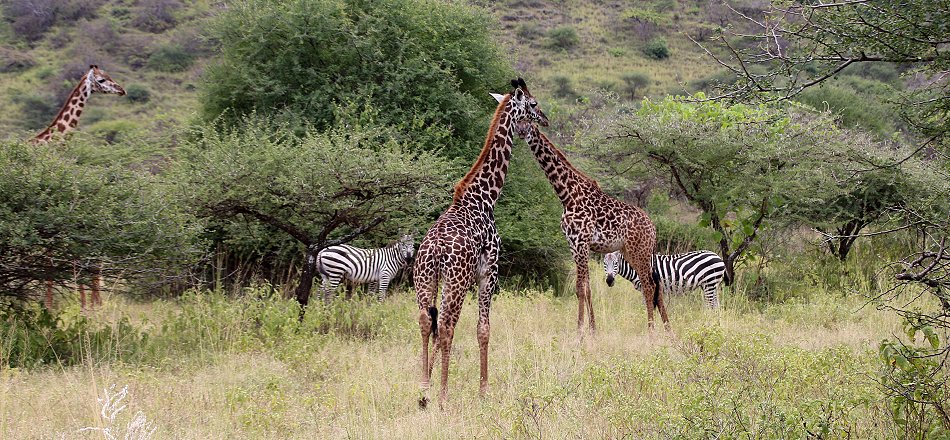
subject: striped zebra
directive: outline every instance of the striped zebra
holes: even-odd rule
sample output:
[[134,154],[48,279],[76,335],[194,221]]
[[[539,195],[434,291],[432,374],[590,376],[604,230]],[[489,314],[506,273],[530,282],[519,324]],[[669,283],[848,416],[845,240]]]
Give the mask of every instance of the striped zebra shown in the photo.
[[[724,277],[725,265],[723,261],[716,253],[709,251],[695,251],[686,253],[673,255],[653,255],[654,280],[658,276],[660,285],[664,292],[672,292],[681,294],[699,287],[703,288],[706,304],[713,309],[719,308],[719,301],[717,287]],[[619,251],[604,255],[604,264],[607,285],[612,287],[617,274],[631,281],[637,290],[641,289],[640,280],[636,273],[622,257]],[[731,284],[730,280],[726,279],[726,285]]]
[[378,283],[378,294],[380,301],[385,297],[389,284],[398,272],[410,264],[414,257],[415,251],[414,239],[409,235],[404,235],[401,239],[384,248],[376,249],[364,249],[346,245],[330,246],[320,251],[317,256],[316,263],[316,268],[322,279],[321,292],[323,297],[326,301],[344,279],[357,283]]

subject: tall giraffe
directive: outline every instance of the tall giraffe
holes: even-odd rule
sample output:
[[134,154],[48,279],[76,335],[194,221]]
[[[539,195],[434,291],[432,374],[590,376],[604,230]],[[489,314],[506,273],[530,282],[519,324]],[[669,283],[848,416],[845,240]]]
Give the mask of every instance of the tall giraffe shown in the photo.
[[575,168],[560,150],[542,133],[536,125],[529,122],[520,122],[515,127],[519,137],[526,141],[561,202],[564,209],[561,221],[561,228],[570,246],[576,266],[576,293],[578,300],[578,332],[582,331],[586,312],[589,329],[593,332],[596,328],[589,281],[589,252],[606,253],[621,250],[625,259],[635,269],[643,283],[643,292],[650,330],[654,328],[654,308],[658,308],[666,330],[671,330],[665,305],[658,284],[652,275],[652,258],[656,245],[656,228],[643,209],[629,205],[606,194],[596,181]]
[[[54,119],[46,129],[31,139],[30,142],[34,144],[43,144],[52,140],[54,134],[59,133],[64,135],[76,128],[85,105],[92,93],[99,93],[125,95],[124,89],[111,79],[108,74],[99,69],[97,65],[90,65],[89,70],[79,81]],[[101,304],[100,293],[100,279],[98,271],[93,276],[91,288],[91,300],[93,305]],[[47,308],[52,308],[53,284],[52,280],[46,280],[46,296],[45,301]],[[81,305],[84,309],[86,294],[84,284],[79,283]]]
[[[428,390],[436,352],[442,354],[440,407],[444,407],[447,397],[448,367],[455,327],[467,292],[477,281],[479,313],[477,327],[477,336],[480,352],[480,393],[487,391],[487,359],[490,328],[489,319],[491,299],[497,288],[500,239],[494,221],[494,206],[502,190],[511,154],[513,124],[526,119],[547,126],[547,119],[528,90],[523,79],[512,80],[513,91],[502,97],[492,119],[482,151],[468,173],[455,185],[453,202],[431,227],[423,239],[417,252],[414,270],[414,281],[419,309],[418,317],[422,339],[422,396],[420,406],[425,407],[428,402]],[[441,312],[434,306],[440,283],[442,287]],[[434,350],[429,358],[429,335],[433,336]]]

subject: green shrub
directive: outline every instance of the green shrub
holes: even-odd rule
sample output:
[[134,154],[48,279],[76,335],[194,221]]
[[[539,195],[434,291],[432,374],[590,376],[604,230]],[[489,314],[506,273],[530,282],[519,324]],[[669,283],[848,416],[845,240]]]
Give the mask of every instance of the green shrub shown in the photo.
[[573,99],[577,97],[577,94],[574,88],[571,78],[563,75],[557,75],[552,78],[553,86],[553,90],[552,92],[555,97],[569,99]]
[[607,50],[609,55],[613,57],[618,58],[623,57],[627,53],[626,49],[614,47],[615,48],[610,48]]
[[129,101],[136,103],[147,103],[150,99],[150,93],[148,89],[143,85],[133,84],[126,88],[126,95]]
[[29,368],[48,365],[63,366],[75,365],[87,360],[97,361],[106,360],[131,360],[140,353],[148,338],[125,318],[113,325],[101,324],[97,325],[90,321],[76,306],[68,307],[55,314],[35,303],[25,308],[18,309],[0,305],[0,367]]
[[162,46],[150,55],[146,63],[146,67],[152,70],[163,72],[178,72],[183,71],[190,67],[193,61],[193,56],[178,46]]
[[647,74],[639,72],[629,72],[621,75],[622,87],[622,91],[632,99],[638,99],[640,94],[642,94],[643,90],[650,82],[650,78]]
[[24,128],[32,129],[39,129],[48,125],[56,114],[58,107],[53,97],[47,95],[27,94],[16,94],[12,97],[12,101],[21,107],[18,113],[19,125]]
[[548,39],[546,46],[551,49],[568,50],[576,46],[579,42],[579,38],[575,29],[570,26],[563,26],[553,29],[548,32]]
[[670,55],[666,40],[660,36],[651,40],[644,49],[644,52],[648,57],[660,60],[668,58]]

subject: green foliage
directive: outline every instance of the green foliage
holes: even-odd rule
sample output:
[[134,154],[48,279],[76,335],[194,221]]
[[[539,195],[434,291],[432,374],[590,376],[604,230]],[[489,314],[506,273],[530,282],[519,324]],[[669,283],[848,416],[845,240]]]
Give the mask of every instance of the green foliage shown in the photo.
[[882,138],[889,138],[895,133],[898,116],[886,105],[881,104],[881,99],[892,94],[890,90],[874,91],[870,81],[859,81],[853,87],[846,83],[828,85],[809,89],[796,96],[796,100],[810,105],[818,109],[830,111],[840,116],[843,124],[871,132]]
[[284,125],[265,122],[262,118],[246,117],[243,129],[202,128],[182,150],[183,154],[171,173],[187,206],[212,222],[210,232],[233,252],[246,257],[275,259],[281,266],[300,257],[303,245],[323,246],[325,242],[370,226],[369,242],[377,245],[388,242],[402,231],[422,232],[431,211],[446,204],[449,195],[444,189],[450,185],[446,177],[447,162],[437,156],[424,152],[412,152],[388,129],[350,125],[332,129],[324,133],[308,130],[299,135]]
[[557,75],[551,78],[554,85],[553,87],[552,94],[556,97],[564,99],[574,99],[578,96],[570,77],[562,75]]
[[81,313],[77,306],[70,307],[55,314],[35,303],[19,310],[6,305],[0,305],[0,364],[5,368],[33,368],[45,366],[65,367],[90,362],[124,360],[131,360],[148,340],[148,336],[132,326],[125,317],[112,325],[97,324]]
[[552,29],[548,32],[546,46],[549,48],[559,50],[569,50],[576,46],[580,41],[576,30],[570,26],[563,26]]
[[462,3],[427,0],[342,1],[304,0],[277,3],[261,0],[236,3],[214,21],[210,34],[221,43],[221,58],[208,68],[202,82],[202,116],[210,121],[225,113],[228,123],[240,123],[241,117],[256,109],[260,113],[286,111],[310,122],[319,131],[337,125],[339,105],[352,108],[355,115],[371,109],[378,125],[393,126],[422,149],[440,149],[451,158],[473,155],[481,146],[491,101],[488,92],[507,92],[513,74],[502,51],[487,29],[495,28],[492,19],[480,9]]
[[39,129],[48,125],[52,120],[56,114],[58,107],[51,96],[28,94],[15,94],[13,97],[13,102],[19,105],[18,117],[20,126],[31,129]]
[[178,209],[178,205],[155,177],[110,164],[103,166],[81,165],[72,156],[84,140],[74,136],[67,150],[60,144],[34,146],[8,142],[0,145],[0,168],[6,170],[0,178],[0,296],[27,297],[32,291],[30,282],[48,280],[60,283],[74,280],[74,270],[80,269],[82,278],[88,277],[92,268],[99,268],[106,278],[121,276],[129,286],[139,279],[155,279],[174,272],[191,263],[195,255],[192,245],[195,229],[192,217]]
[[661,60],[668,58],[670,55],[666,40],[661,37],[656,37],[649,42],[643,49],[645,54],[649,57],[654,59]]
[[151,94],[149,90],[146,86],[139,84],[133,84],[125,88],[127,97],[131,102],[138,103],[146,103],[151,99]]
[[189,53],[179,46],[172,45],[159,47],[149,57],[146,63],[146,67],[151,70],[162,72],[178,72],[183,71],[190,67],[194,60],[193,55]]
[[650,79],[649,75],[641,72],[628,72],[621,75],[622,87],[622,92],[627,95],[632,99],[637,99],[641,97],[637,95],[642,93],[643,89],[650,83]]
[[[905,322],[905,331],[909,344],[897,339],[885,339],[880,343],[878,351],[882,363],[881,382],[887,393],[888,409],[903,438],[924,439],[944,439],[950,436],[950,421],[947,416],[950,406],[950,377],[945,366],[948,356],[946,341],[942,343],[938,331],[934,326],[939,324],[917,319],[909,318]],[[919,344],[913,342],[918,334],[922,337]]]
[[827,118],[812,115],[804,116],[762,106],[728,105],[718,102],[690,102],[674,97],[660,101],[644,100],[639,110],[634,113],[619,116],[607,134],[598,137],[612,136],[608,142],[595,142],[598,157],[630,172],[636,162],[646,160],[653,165],[655,174],[672,176],[675,187],[701,212],[700,225],[712,227],[717,236],[715,240],[731,274],[733,261],[748,251],[760,230],[780,208],[803,203],[831,179],[831,170],[824,166],[847,144]]

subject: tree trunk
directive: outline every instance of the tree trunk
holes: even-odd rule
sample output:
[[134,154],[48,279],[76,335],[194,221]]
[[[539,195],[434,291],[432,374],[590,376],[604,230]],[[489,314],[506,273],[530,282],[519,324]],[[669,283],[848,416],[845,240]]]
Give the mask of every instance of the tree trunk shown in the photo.
[[300,312],[300,316],[302,320],[305,309],[308,304],[315,274],[315,264],[318,251],[314,246],[308,246],[304,263],[300,276],[300,281],[295,292],[297,300],[301,307]]

